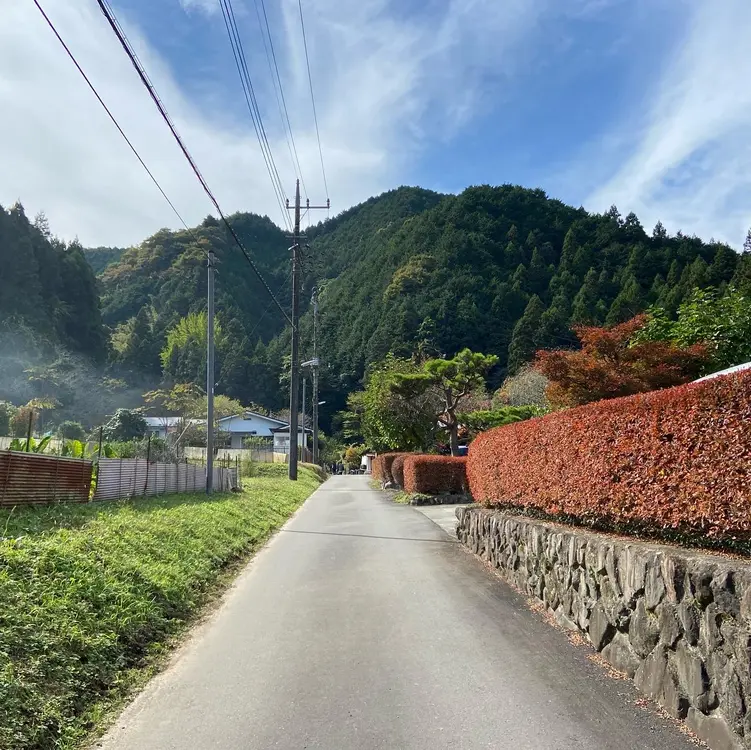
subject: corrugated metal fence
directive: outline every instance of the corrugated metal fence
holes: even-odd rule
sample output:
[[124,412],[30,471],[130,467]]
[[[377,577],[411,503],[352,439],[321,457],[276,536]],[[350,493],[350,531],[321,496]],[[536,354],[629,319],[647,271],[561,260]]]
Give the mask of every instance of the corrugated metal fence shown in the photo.
[[[205,467],[184,463],[164,463],[148,462],[144,459],[103,459],[99,460],[97,483],[93,500],[104,500],[201,491],[206,488],[206,471]],[[238,473],[235,468],[214,468],[214,491],[228,491],[239,487]]]
[[13,451],[0,451],[0,506],[30,505],[57,502],[88,502],[92,478],[92,462],[87,460]]

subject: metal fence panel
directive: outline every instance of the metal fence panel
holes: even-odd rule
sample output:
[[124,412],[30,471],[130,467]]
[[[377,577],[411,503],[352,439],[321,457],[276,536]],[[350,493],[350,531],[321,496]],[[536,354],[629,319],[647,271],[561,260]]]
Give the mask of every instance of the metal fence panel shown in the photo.
[[[94,500],[123,499],[142,496],[151,496],[187,492],[202,492],[206,485],[206,471],[205,467],[182,463],[174,464],[158,462],[150,463],[143,459],[100,459]],[[236,469],[228,469],[216,467],[214,471],[214,486],[217,491],[228,491],[238,487],[238,478]]]
[[9,451],[0,451],[0,506],[9,506],[61,502],[88,502],[92,477],[92,461],[51,455]]

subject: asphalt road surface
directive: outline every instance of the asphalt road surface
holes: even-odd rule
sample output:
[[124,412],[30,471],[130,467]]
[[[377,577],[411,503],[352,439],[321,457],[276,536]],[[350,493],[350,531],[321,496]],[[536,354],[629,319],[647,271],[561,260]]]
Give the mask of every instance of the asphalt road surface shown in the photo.
[[684,750],[695,748],[673,723],[634,703],[639,696],[629,681],[614,679],[589,658],[588,648],[572,646],[563,634],[532,613],[525,602],[426,516],[411,507],[394,505],[359,476],[332,477],[243,572],[217,612],[197,630],[163,674],[157,677],[122,715],[98,746],[111,750],[304,750],[447,749],[584,750]]

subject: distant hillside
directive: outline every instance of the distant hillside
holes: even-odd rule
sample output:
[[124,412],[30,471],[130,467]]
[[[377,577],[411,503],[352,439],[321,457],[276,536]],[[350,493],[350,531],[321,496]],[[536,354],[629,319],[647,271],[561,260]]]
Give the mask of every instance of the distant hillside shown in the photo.
[[0,328],[17,333],[19,329],[74,351],[100,360],[105,356],[107,339],[101,321],[96,281],[78,243],[65,244],[51,235],[46,219],[41,214],[33,223],[28,220],[21,205],[17,204],[7,210],[0,208]]
[[[323,363],[321,379],[324,418],[344,406],[347,392],[356,387],[369,366],[391,351],[407,355],[416,349],[451,354],[466,346],[500,356],[495,381],[530,359],[537,348],[574,345],[571,327],[579,323],[608,324],[619,322],[655,303],[674,311],[691,288],[726,285],[749,266],[749,258],[722,244],[680,235],[669,237],[660,223],[648,233],[632,213],[623,218],[615,208],[596,216],[548,197],[543,191],[506,185],[472,187],[457,195],[443,195],[418,188],[403,187],[384,193],[310,228],[304,257],[301,331],[304,357],[310,353],[312,325],[309,304],[312,286],[320,288],[319,352]],[[0,279],[0,313],[22,316],[23,320],[75,350],[101,357],[110,335],[109,373],[127,383],[158,380],[161,374],[160,354],[169,328],[186,315],[206,309],[206,251],[212,247],[218,256],[217,311],[222,328],[222,345],[217,364],[219,392],[274,410],[286,406],[285,375],[290,333],[283,318],[222,225],[210,217],[192,231],[160,231],[131,249],[99,248],[86,251],[91,268],[77,246],[64,246],[50,239],[46,228],[30,225],[20,209],[0,213],[0,259],[11,274]],[[240,212],[230,220],[259,267],[285,307],[289,304],[289,238],[269,218]],[[96,300],[93,268],[99,269],[100,301]]]
[[95,274],[100,274],[104,269],[113,264],[119,262],[125,252],[125,248],[109,247],[98,247],[94,248],[83,248],[84,256],[91,267]]
[[312,245],[330,274],[321,298],[321,352],[338,379],[328,397],[336,398],[344,383],[354,386],[369,365],[391,351],[408,355],[419,344],[450,355],[465,346],[501,357],[496,379],[530,359],[537,348],[573,345],[570,327],[576,323],[609,324],[625,320],[655,303],[674,310],[691,288],[726,284],[733,278],[740,256],[728,246],[681,235],[669,237],[660,223],[649,235],[632,213],[623,219],[614,207],[606,215],[593,215],[547,197],[543,191],[507,186],[469,188],[459,195],[442,197],[417,215],[400,222],[389,222],[387,214],[377,229],[371,221],[360,235],[356,213],[337,231],[327,233],[326,226]]

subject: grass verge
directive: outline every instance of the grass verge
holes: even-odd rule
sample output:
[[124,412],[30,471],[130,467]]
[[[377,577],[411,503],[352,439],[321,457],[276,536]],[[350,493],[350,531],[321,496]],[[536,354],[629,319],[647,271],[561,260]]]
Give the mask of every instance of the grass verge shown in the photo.
[[218,495],[210,499],[196,493],[81,506],[61,505],[0,512],[0,747],[17,750],[78,748],[102,722],[104,717],[153,672],[168,649],[227,577],[227,570],[242,561],[278,529],[320,483],[313,470],[301,466],[297,483],[286,480],[286,465],[269,465],[256,477],[244,480],[243,493]]

